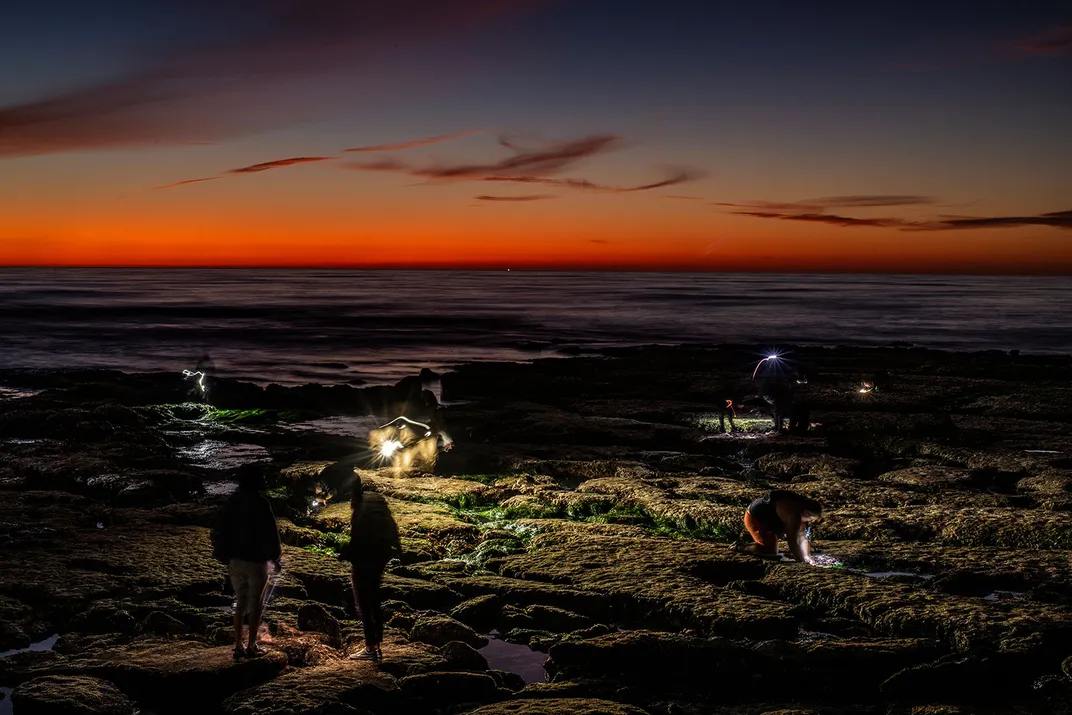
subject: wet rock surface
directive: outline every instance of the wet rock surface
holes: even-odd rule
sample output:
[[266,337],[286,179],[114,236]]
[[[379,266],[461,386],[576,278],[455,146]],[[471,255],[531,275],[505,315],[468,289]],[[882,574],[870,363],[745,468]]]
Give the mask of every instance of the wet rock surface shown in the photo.
[[[132,375],[103,371],[0,371],[0,385],[20,388],[19,397],[0,397],[0,690],[10,694],[17,713],[170,712],[177,708],[206,713],[732,713],[736,715],[831,713],[1052,713],[1072,710],[1072,474],[1072,359],[994,353],[954,354],[915,349],[795,349],[784,356],[807,367],[809,381],[796,396],[811,409],[808,431],[775,435],[759,401],[744,400],[730,432],[719,431],[719,410],[746,380],[759,352],[745,347],[649,348],[606,350],[602,356],[463,366],[441,377],[448,408],[437,407],[411,380],[393,388],[277,387],[214,380],[204,400],[178,375]],[[287,546],[261,631],[270,654],[236,663],[231,656],[231,599],[225,568],[211,558],[207,527],[234,486],[232,468],[256,460],[270,465],[270,495]],[[404,555],[384,576],[386,631],[382,664],[348,659],[363,647],[347,565],[334,557],[348,537],[350,475],[386,497],[401,531]],[[744,506],[770,488],[790,488],[823,501],[827,513],[811,534],[822,568],[751,558],[725,548],[741,536]],[[401,414],[438,422],[455,440],[431,471],[400,471],[361,451],[369,429]],[[522,679],[517,652],[502,662],[498,644],[532,655]]]

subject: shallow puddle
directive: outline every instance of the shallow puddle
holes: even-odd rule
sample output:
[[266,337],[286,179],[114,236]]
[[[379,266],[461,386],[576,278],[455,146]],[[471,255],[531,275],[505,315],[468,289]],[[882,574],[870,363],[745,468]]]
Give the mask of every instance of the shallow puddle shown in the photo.
[[268,460],[269,456],[269,451],[260,445],[237,443],[231,443],[214,440],[204,440],[198,444],[178,450],[179,455],[191,461],[194,465],[210,469],[219,470],[233,469],[249,463]]
[[379,426],[378,420],[369,416],[334,416],[314,420],[290,423],[281,426],[296,431],[313,431],[336,436],[352,437],[356,436],[365,438],[371,430]]
[[799,630],[798,632],[797,641],[808,643],[819,641],[825,641],[842,640],[843,638],[837,635],[818,631]]
[[12,688],[0,688],[0,715],[12,715],[13,711],[13,705],[12,707],[11,697],[13,690]]
[[547,656],[524,645],[511,643],[501,640],[497,632],[485,635],[489,640],[489,644],[478,651],[487,659],[490,668],[515,673],[521,677],[526,684],[546,681],[546,673],[544,666]]
[[881,572],[865,572],[864,575],[870,578],[880,579],[898,577],[903,577],[924,580],[929,580],[936,577],[932,574],[927,574],[897,571],[883,571]]
[[58,633],[47,638],[37,642],[31,643],[29,647],[20,649],[15,649],[3,652],[0,652],[0,658],[4,658],[23,653],[28,652],[51,651],[60,637]]
[[843,568],[844,566],[841,562],[832,556],[825,554],[813,553],[812,558],[815,566],[826,568]]
[[33,390],[0,386],[0,400],[8,399],[9,400],[26,398],[34,396],[43,391],[41,390]]
[[984,600],[991,601],[1002,601],[1019,600],[1025,597],[1024,593],[1020,592],[1001,590],[997,590],[983,597]]
[[208,482],[204,484],[205,491],[206,495],[215,496],[224,496],[232,494],[237,490],[238,486],[237,482],[231,481],[221,481],[217,482]]

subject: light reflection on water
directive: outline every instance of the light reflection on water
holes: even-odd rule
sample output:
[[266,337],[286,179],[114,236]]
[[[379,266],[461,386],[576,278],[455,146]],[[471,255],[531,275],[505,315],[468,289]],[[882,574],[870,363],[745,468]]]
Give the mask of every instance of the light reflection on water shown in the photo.
[[268,450],[259,445],[240,443],[236,444],[213,440],[206,440],[189,447],[179,448],[178,455],[190,460],[194,465],[216,470],[224,470],[236,468],[248,463],[267,460],[270,456]]
[[6,658],[18,654],[28,652],[39,652],[52,650],[56,643],[60,638],[59,634],[55,634],[47,638],[33,643],[26,648],[9,650],[0,653],[0,658]]

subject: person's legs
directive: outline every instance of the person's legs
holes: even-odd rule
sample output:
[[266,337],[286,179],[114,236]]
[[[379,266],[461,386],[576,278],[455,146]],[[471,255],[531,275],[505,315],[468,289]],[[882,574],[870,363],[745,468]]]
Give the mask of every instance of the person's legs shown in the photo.
[[249,620],[247,650],[252,654],[257,654],[258,649],[257,642],[258,632],[263,611],[263,600],[268,582],[268,562],[257,563],[249,562],[250,573],[249,577],[250,585],[248,592],[248,600],[246,610]]
[[776,555],[778,552],[778,535],[766,528],[752,517],[751,513],[745,511],[744,522],[745,527],[755,542],[740,549],[746,552],[759,554]]
[[235,607],[233,617],[234,635],[236,656],[243,650],[243,626],[245,622],[247,604],[249,599],[248,594],[251,585],[247,571],[243,567],[244,562],[232,559],[229,564],[229,570],[231,581],[235,594]]
[[375,564],[360,563],[353,566],[352,573],[352,584],[355,600],[355,606],[362,621],[364,636],[364,653],[370,657],[376,655],[382,636],[382,608],[379,600],[380,582],[382,575],[382,568],[378,568]]
[[372,613],[372,629],[373,643],[378,654],[383,639],[384,621],[381,594],[383,567],[379,565],[377,567],[368,569],[368,576],[364,586],[368,594],[365,600],[368,607]]
[[365,581],[367,573],[366,565],[355,563],[352,568],[351,577],[356,612],[362,622],[363,628],[365,651],[368,655],[374,653],[374,641],[375,635],[372,622],[373,612],[367,600],[368,586]]

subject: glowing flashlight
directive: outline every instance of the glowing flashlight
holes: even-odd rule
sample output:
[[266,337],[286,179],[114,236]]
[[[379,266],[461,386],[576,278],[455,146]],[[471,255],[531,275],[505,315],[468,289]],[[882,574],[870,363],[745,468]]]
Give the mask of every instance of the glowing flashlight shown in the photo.
[[385,458],[391,458],[396,451],[403,448],[404,445],[399,441],[395,440],[385,440],[380,447],[380,453]]
[[773,361],[780,358],[779,354],[773,353],[759,361],[753,373],[752,379],[755,380],[758,373],[758,371],[763,364],[768,361]]
[[205,389],[204,381],[206,376],[204,372],[197,371],[183,370],[184,377],[189,378],[195,376],[199,376],[197,383],[200,390],[203,395],[205,393]]
[[864,382],[861,387],[858,391],[859,394],[868,394],[874,389],[872,383]]

